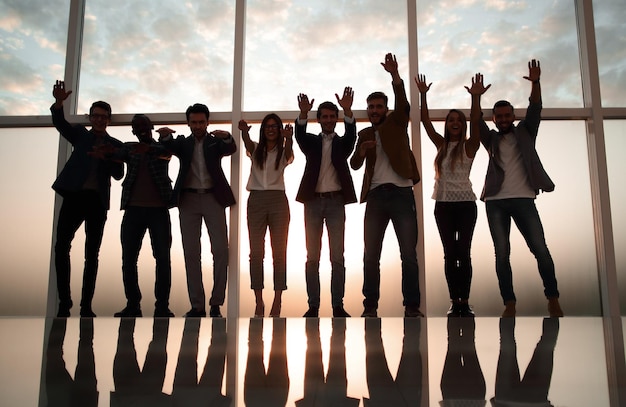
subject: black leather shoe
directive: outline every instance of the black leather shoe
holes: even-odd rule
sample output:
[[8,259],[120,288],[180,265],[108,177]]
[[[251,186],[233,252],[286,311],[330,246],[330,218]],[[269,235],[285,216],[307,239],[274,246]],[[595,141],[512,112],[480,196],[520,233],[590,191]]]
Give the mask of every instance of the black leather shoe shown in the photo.
[[175,316],[173,312],[168,308],[156,308],[154,312],[154,317],[161,317],[170,318]]
[[193,308],[190,310],[184,315],[186,318],[191,317],[206,317],[206,311],[204,310],[198,310]]
[[405,317],[412,317],[410,318],[417,317],[424,317],[423,313],[420,311],[418,306],[412,305],[407,305],[405,308]]
[[60,318],[65,318],[70,317],[70,308],[66,307],[59,307],[57,314],[57,317]]
[[338,307],[333,307],[333,317],[351,317],[345,310],[343,306],[336,306]]
[[462,317],[474,317],[475,315],[469,304],[465,303],[461,303],[460,305],[459,303],[459,315]]
[[452,302],[448,311],[447,312],[447,316],[450,317],[460,317],[461,315],[461,307],[460,309],[461,304],[457,302]]
[[123,310],[115,313],[114,316],[119,318],[122,317],[142,317],[142,312],[140,307],[138,306],[126,306]]
[[368,318],[377,318],[377,308],[370,306],[365,306],[364,309],[363,314],[362,312],[361,317]]
[[319,308],[317,307],[309,307],[309,308],[305,313],[303,316],[303,317],[308,318],[315,318],[319,316]]
[[220,311],[220,307],[216,305],[212,305],[214,306],[210,306],[209,316],[213,318],[222,318],[222,315]]
[[92,311],[91,307],[81,307],[80,312],[80,316],[84,318],[92,318],[96,317],[96,314]]

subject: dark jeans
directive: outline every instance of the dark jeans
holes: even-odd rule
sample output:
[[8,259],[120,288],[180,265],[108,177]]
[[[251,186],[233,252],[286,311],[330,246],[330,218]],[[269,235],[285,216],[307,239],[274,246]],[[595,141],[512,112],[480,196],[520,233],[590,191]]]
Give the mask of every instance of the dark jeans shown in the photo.
[[307,256],[305,275],[309,307],[320,307],[320,286],[319,267],[321,247],[321,241],[324,223],[326,224],[329,242],[329,247],[331,266],[331,301],[333,307],[342,306],[345,288],[344,244],[345,222],[345,208],[342,195],[336,194],[330,197],[317,197],[310,201],[305,203],[304,207],[305,215],[305,229]]
[[415,204],[412,188],[408,187],[400,188],[387,183],[370,191],[367,197],[367,203],[364,222],[364,274],[363,293],[365,306],[377,308],[380,295],[380,260],[385,232],[389,222],[392,222],[399,245],[401,261],[403,305],[408,306],[420,306],[419,273],[416,250],[418,233]]
[[444,270],[451,300],[465,300],[469,298],[472,275],[471,252],[472,239],[477,217],[477,206],[475,201],[449,202],[436,201],[434,213],[444,251]]
[[123,218],[121,228],[122,260],[122,269],[124,288],[128,306],[139,307],[142,296],[139,287],[137,261],[146,229],[150,236],[153,256],[156,261],[155,295],[156,299],[156,308],[164,309],[169,306],[169,301],[171,282],[171,268],[170,251],[172,239],[171,234],[171,223],[168,209],[164,207],[130,207],[126,209]]
[[58,219],[55,249],[55,264],[57,279],[57,287],[60,303],[60,307],[69,309],[72,305],[70,285],[70,277],[71,273],[70,256],[71,244],[76,232],[82,223],[85,222],[85,255],[82,290],[81,307],[90,308],[95,290],[95,285],[98,266],[98,257],[103,235],[103,231],[107,216],[107,211],[103,206],[97,191],[81,191],[79,192],[69,193],[64,196]]
[[515,223],[537,261],[539,273],[543,281],[545,297],[558,297],[557,281],[555,275],[555,269],[553,261],[545,241],[543,228],[533,198],[512,198],[511,199],[491,200],[486,201],[486,212],[490,230],[494,244],[496,261],[496,271],[499,283],[500,292],[504,302],[516,299],[513,289],[511,264],[510,263],[510,236],[511,218]]

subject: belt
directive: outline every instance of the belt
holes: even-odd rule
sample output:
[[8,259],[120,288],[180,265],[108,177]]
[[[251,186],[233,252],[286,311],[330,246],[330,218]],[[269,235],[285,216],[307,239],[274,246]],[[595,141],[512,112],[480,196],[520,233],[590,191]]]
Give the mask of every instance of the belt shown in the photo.
[[331,191],[327,192],[317,192],[315,193],[315,197],[324,198],[332,198],[342,196],[342,191]]
[[183,192],[187,192],[199,194],[204,194],[213,193],[213,188],[206,189],[188,188],[183,188],[182,190]]

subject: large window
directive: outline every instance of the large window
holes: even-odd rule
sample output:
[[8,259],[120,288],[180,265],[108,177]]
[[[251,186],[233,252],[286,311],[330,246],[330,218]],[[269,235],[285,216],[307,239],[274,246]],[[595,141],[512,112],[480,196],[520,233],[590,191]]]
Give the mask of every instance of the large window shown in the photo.
[[70,0],[53,0],[44,2],[24,1],[8,1],[2,0],[0,4],[0,74],[0,116],[11,115],[28,115],[47,114],[47,109],[50,104],[50,93],[55,80],[63,77],[64,69],[69,7]]

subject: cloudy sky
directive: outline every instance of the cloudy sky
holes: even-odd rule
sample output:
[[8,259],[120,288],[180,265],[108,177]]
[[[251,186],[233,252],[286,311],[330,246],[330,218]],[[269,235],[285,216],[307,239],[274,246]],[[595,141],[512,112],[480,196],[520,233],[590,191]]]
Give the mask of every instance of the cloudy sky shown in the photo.
[[[78,114],[86,113],[91,102],[101,99],[112,103],[114,113],[143,113],[182,112],[190,103],[206,103],[212,111],[225,112],[232,110],[235,0],[197,2],[172,0],[147,1],[87,1],[78,106]],[[318,102],[331,99],[347,85],[355,89],[354,110],[364,110],[366,94],[379,89],[391,94],[390,77],[379,65],[387,51],[396,54],[408,93],[415,92],[408,56],[406,1],[352,0],[250,0],[247,4],[243,111],[296,111],[296,95],[303,91]],[[544,108],[577,108],[583,106],[574,6],[574,0],[419,0],[417,5],[419,69],[433,84],[428,96],[431,109],[469,108],[469,97],[463,87],[478,70],[492,86],[483,99],[483,108],[504,97],[522,108],[528,103],[527,63],[532,57],[541,60]],[[69,0],[0,0],[0,115],[49,115],[52,83],[64,76]],[[538,198],[557,268],[576,267],[587,270],[580,284],[595,285],[595,257],[584,122],[543,122],[538,146],[545,164],[557,184],[558,192]],[[23,188],[27,199],[38,201],[35,209],[23,205],[24,196],[0,200],[4,222],[33,222],[45,226],[35,238],[25,230],[0,247],[7,256],[22,252],[36,239],[41,257],[37,267],[23,266],[47,276],[54,193],[49,187],[55,176],[57,136],[48,129],[28,130],[1,129],[0,137],[16,136],[11,147],[0,150],[0,163],[15,171],[1,171],[0,179],[5,187]],[[626,106],[626,11],[621,0],[601,0],[594,3],[603,106]],[[444,289],[441,246],[432,217],[432,162],[435,152],[427,139],[422,144],[425,237],[427,272],[433,271],[436,289]],[[479,217],[474,243],[474,262],[487,271],[476,275],[477,282],[494,285],[491,241],[480,202]],[[106,239],[116,260],[119,256],[117,195],[120,186],[115,183]],[[295,268],[301,266],[302,248],[297,246],[297,231],[302,229],[301,205],[293,202],[290,253]],[[357,246],[346,253],[353,285],[360,285],[362,248]],[[297,155],[295,163],[287,170],[289,194],[295,194],[304,163]],[[486,159],[481,149],[471,175],[476,193],[480,193]],[[348,227],[361,226],[363,205],[352,205],[348,211]],[[111,133],[124,140],[132,139],[126,126],[111,127]],[[562,234],[578,237],[568,248],[555,242]],[[614,175],[624,173],[619,154],[610,163]],[[524,256],[514,260],[533,269],[532,258],[523,247]],[[117,260],[109,267],[121,293]],[[611,197],[624,197],[626,193],[617,185]],[[623,134],[624,125],[610,127],[613,135]],[[390,258],[397,260],[392,231]],[[362,173],[354,172],[355,184],[359,190]],[[35,156],[37,169],[22,159]],[[613,137],[615,147],[624,146],[619,137]],[[242,259],[247,254],[242,233]],[[177,294],[185,297],[183,280]],[[359,289],[351,300],[359,305]],[[247,286],[247,277],[242,277],[242,288]],[[185,312],[183,300],[177,313]],[[579,257],[572,259],[572,246]],[[244,165],[244,185],[248,170]],[[145,264],[152,264],[148,253]],[[310,131],[318,131],[312,122]]]

